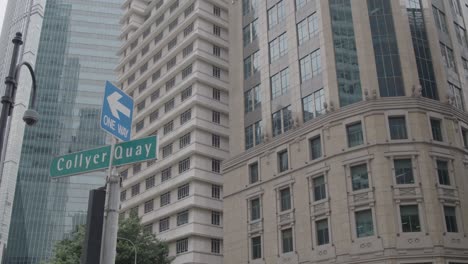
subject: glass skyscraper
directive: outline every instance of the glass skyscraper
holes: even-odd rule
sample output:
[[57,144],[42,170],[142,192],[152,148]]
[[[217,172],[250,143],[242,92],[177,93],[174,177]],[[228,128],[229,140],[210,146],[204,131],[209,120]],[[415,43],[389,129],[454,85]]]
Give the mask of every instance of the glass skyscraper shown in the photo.
[[40,114],[40,122],[35,126],[26,128],[23,141],[8,241],[3,263],[39,263],[50,258],[55,244],[74,231],[77,225],[85,224],[88,195],[90,190],[104,185],[105,175],[103,171],[54,180],[49,177],[49,167],[52,157],[72,152],[104,145],[107,137],[98,126],[105,80],[115,81],[114,69],[118,62],[117,52],[120,45],[118,38],[120,33],[119,20],[122,12],[120,8],[123,0],[48,0],[46,3],[35,69],[39,88],[36,101],[37,110]]

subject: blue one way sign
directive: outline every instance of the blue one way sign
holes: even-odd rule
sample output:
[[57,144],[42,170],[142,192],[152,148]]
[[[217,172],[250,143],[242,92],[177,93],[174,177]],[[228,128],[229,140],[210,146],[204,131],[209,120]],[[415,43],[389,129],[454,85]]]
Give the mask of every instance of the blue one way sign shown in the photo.
[[131,137],[131,130],[133,110],[134,106],[133,99],[128,95],[108,81],[107,80],[106,84],[104,96],[104,100],[101,113],[101,128],[123,141],[128,141]]

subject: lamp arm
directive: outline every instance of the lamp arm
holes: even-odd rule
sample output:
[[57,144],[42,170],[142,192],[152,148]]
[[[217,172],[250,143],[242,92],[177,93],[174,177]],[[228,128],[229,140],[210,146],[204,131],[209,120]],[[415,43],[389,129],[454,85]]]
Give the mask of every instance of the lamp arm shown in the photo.
[[31,107],[29,108],[34,109],[34,104],[35,106],[37,87],[36,78],[32,64],[28,62],[24,61],[25,62],[22,62],[16,66],[15,75],[15,79],[16,83],[18,83],[19,73],[21,66],[23,66],[23,65],[27,67],[30,73],[32,80],[32,90],[33,88],[32,94],[32,98],[30,99]]

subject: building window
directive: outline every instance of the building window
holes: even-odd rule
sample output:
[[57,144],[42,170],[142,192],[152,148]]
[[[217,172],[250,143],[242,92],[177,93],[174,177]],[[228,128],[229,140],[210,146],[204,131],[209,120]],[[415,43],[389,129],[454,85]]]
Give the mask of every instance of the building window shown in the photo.
[[219,239],[211,239],[211,253],[214,253],[219,254],[221,250],[221,240]]
[[172,154],[172,144],[173,143],[169,144],[164,147],[163,146],[162,153],[163,158],[165,158]]
[[188,223],[188,220],[189,214],[188,210],[181,212],[177,214],[177,226],[178,226]]
[[312,2],[314,0],[295,0],[296,10],[299,10],[308,3]]
[[155,176],[152,176],[148,178],[145,181],[145,185],[146,189],[149,189],[155,186]]
[[157,120],[159,116],[159,112],[158,109],[154,111],[150,114],[150,121],[151,123],[156,121]]
[[166,92],[170,91],[175,85],[175,77],[172,78],[166,82],[165,86]]
[[280,211],[284,211],[292,209],[291,208],[291,191],[289,187],[287,188],[282,189],[279,191],[280,199]]
[[258,182],[259,180],[258,163],[256,162],[254,163],[249,165],[248,170],[249,168],[249,183],[252,184]]
[[171,99],[167,102],[165,103],[164,107],[165,113],[166,113],[174,108],[175,104],[175,101],[173,97],[172,99]]
[[139,194],[140,192],[140,183],[138,183],[134,185],[131,188],[131,196],[133,197]]
[[131,216],[138,216],[138,211],[139,207],[138,206],[134,206],[136,207],[131,208],[129,214]]
[[126,199],[126,190],[125,190],[121,192],[120,197],[120,201],[125,201]]
[[258,85],[253,88],[249,90],[244,93],[244,103],[245,113],[251,112],[261,107],[261,97],[260,92],[261,94],[260,86]]
[[220,124],[220,112],[214,111],[212,111],[212,122],[215,123]]
[[144,122],[145,120],[144,119],[142,120],[136,124],[135,129],[136,133],[137,132],[141,131],[144,127]]
[[260,219],[261,212],[260,211],[260,198],[257,198],[250,200],[250,220],[253,221]]
[[166,205],[170,204],[170,192],[169,192],[162,194],[160,197],[160,207],[166,206]]
[[451,83],[449,83],[449,91],[453,97],[453,106],[461,110],[464,110],[464,105],[462,89],[456,86]]
[[258,5],[259,0],[242,0],[242,4],[243,14],[244,16],[250,13],[251,12],[252,12],[254,16],[257,13]]
[[145,102],[147,101],[143,101],[137,104],[137,112],[141,112],[145,107]]
[[[191,24],[187,26],[184,30],[184,37],[187,37],[192,31],[193,33],[194,25],[192,22]],[[193,44],[190,45],[193,47]]]
[[278,3],[268,10],[268,28],[271,29],[275,26],[280,23],[286,18],[285,2],[286,1],[282,0],[278,2]]
[[186,67],[186,68],[182,70],[182,79],[184,79],[192,73],[192,64],[190,64],[190,65]]
[[216,79],[220,79],[221,77],[221,69],[219,67],[213,66],[212,67],[212,73],[213,77],[218,78]]
[[314,13],[308,17],[297,24],[298,46],[302,45],[303,43],[319,33],[319,28],[318,17],[317,13]]
[[446,67],[455,71],[456,71],[456,66],[453,51],[454,50],[450,48],[441,42],[440,45],[443,61]]
[[349,125],[346,126],[347,133],[348,147],[353,147],[361,145],[364,143],[363,140],[363,135],[362,126],[361,122],[357,122],[359,123],[356,123]]
[[270,63],[272,63],[277,60],[283,56],[287,54],[288,50],[287,39],[287,35],[288,34],[284,33],[277,38],[273,40],[269,43],[269,47]]
[[188,238],[183,238],[185,239],[177,240],[176,243],[176,254],[181,254],[179,253],[187,252],[188,250]]
[[282,249],[282,253],[286,253],[294,251],[293,250],[293,237],[292,228],[288,228],[288,229],[281,230]]
[[280,173],[288,170],[289,169],[288,158],[288,152],[287,150],[283,150],[277,154],[278,160],[278,169]]
[[396,159],[394,160],[394,164],[396,183],[399,184],[413,184],[415,183],[413,174],[412,163],[411,159]]
[[194,10],[194,4],[192,4],[184,10],[184,14],[185,18],[189,16]]
[[163,232],[167,230],[169,230],[170,226],[170,218],[168,217],[166,218],[160,219],[159,222],[159,232]]
[[124,180],[126,180],[128,176],[128,169],[125,170],[120,173],[120,177]]
[[445,33],[448,33],[448,29],[446,19],[445,13],[438,9],[437,7],[433,6],[432,5],[434,19],[436,23],[435,23],[439,30],[440,30]]
[[188,110],[184,112],[180,115],[180,124],[182,125],[189,121],[191,118],[191,109]]
[[187,87],[184,91],[181,92],[181,102],[182,102],[189,98],[192,94],[192,86]]
[[178,187],[178,200],[179,200],[188,196],[189,196],[189,184],[185,184],[185,185]]
[[450,180],[448,166],[448,161],[441,160],[437,160],[436,163],[437,167],[438,181],[440,185],[450,185]]
[[367,164],[359,164],[361,165],[352,166],[350,169],[351,172],[352,188],[353,191],[356,191],[369,188],[369,181],[368,177]]
[[216,211],[212,211],[211,214],[211,224],[213,225],[220,226],[221,213]]
[[147,85],[147,81],[146,80],[140,84],[138,89],[140,94],[146,89]]
[[173,0],[173,4],[170,6],[170,13],[174,12],[176,8],[177,9],[179,6],[179,0],[175,0],[174,2]]
[[[404,96],[404,89],[401,65],[399,57],[399,52],[393,19],[393,13],[390,6],[396,2],[389,0],[376,1],[372,0],[367,0],[369,18],[371,26],[371,32],[378,77],[379,87],[381,97],[396,96]],[[382,23],[383,20],[387,23]]]
[[167,168],[163,170],[162,169],[161,176],[161,182],[164,182],[170,179],[172,175],[172,168],[170,167],[168,168]]
[[214,5],[213,8],[213,14],[216,16],[220,17],[221,15],[221,11],[220,7]]
[[271,84],[271,89],[272,99],[284,94],[289,90],[289,70],[290,69],[286,68],[280,72],[274,75],[270,78]]
[[441,124],[441,120],[437,119],[432,119],[431,117],[430,122],[431,127],[432,135],[433,140],[438,141],[443,141],[442,131]]
[[217,57],[220,57],[221,55],[221,48],[219,46],[213,45],[213,55]]
[[259,71],[259,51],[257,51],[252,54],[244,59],[244,79],[248,79],[253,75]]
[[460,5],[459,0],[449,0],[450,5],[453,13],[455,15],[453,16],[458,16],[462,15],[461,13],[461,9]]
[[215,100],[220,101],[221,93],[222,92],[218,89],[214,88],[212,88],[212,98]]
[[160,89],[158,89],[152,93],[151,96],[151,102],[153,102],[159,98],[160,94]]
[[221,27],[217,26],[218,25],[213,25],[213,34],[217,36],[220,36],[221,34]]
[[313,160],[320,158],[322,155],[321,142],[321,138],[320,136],[316,136],[316,137],[309,139],[310,155],[310,159]]
[[152,234],[153,230],[153,225],[151,224],[147,225],[146,224],[143,228],[143,233],[150,234]]
[[304,57],[299,61],[300,65],[300,67],[301,83],[302,83],[320,74],[322,70],[320,49],[317,49],[310,54]]
[[462,138],[463,144],[463,145],[467,150],[468,148],[468,129],[466,129],[462,128],[461,131]]
[[[155,82],[160,78],[161,74],[161,70],[159,68],[157,71],[152,74],[152,80],[153,84]],[[159,89],[152,93],[151,100],[152,101],[153,101],[159,97],[159,94],[153,99],[153,94],[157,91],[159,92]]]
[[447,232],[454,232],[454,233],[458,232],[457,220],[456,215],[456,208],[451,206],[444,206],[444,211],[445,221]]
[[258,259],[262,258],[262,249],[261,238],[262,237],[259,236],[251,238],[251,243],[252,259]]
[[[172,58],[172,59],[168,61],[166,67],[168,72],[171,69],[176,65],[177,61],[177,57],[176,57]],[[173,42],[168,43],[170,44]]]
[[179,170],[179,174],[181,174],[189,170],[190,168],[190,157],[189,157],[187,158],[186,158],[180,161],[179,162],[178,166]]
[[302,97],[303,114],[303,118],[304,122],[306,122],[320,116],[325,113],[324,102],[325,104],[325,97],[324,90],[323,88],[319,90],[303,98]]
[[244,46],[246,46],[256,40],[258,36],[258,19],[253,20],[250,24],[243,28],[243,42]]
[[251,148],[255,145],[261,144],[263,141],[263,136],[262,131],[263,127],[262,125],[262,121],[260,120],[254,124],[249,126],[245,128],[245,149],[247,150]]
[[403,232],[420,232],[421,230],[420,222],[419,218],[418,205],[400,205],[400,210],[402,229]]
[[219,173],[220,173],[221,161],[216,159],[212,159],[212,172]]
[[407,131],[406,126],[406,121],[404,116],[393,116],[388,118],[389,123],[390,135],[391,139],[393,140],[408,139]]
[[[419,75],[419,83],[421,84],[422,92],[422,96],[437,100],[438,98],[436,83],[431,54],[425,23],[425,19],[421,2],[421,0],[407,0],[407,11],[414,51],[416,57],[417,67]],[[434,17],[437,25],[438,20],[437,12]]]
[[170,121],[170,122],[165,125],[164,126],[164,130],[163,128],[164,135],[168,134],[169,133],[173,130],[173,121]]
[[212,146],[216,148],[220,148],[220,136],[218,135],[212,134]]
[[179,21],[178,17],[177,16],[175,20],[170,23],[169,24],[169,32],[170,32],[178,25]]
[[288,131],[292,128],[293,123],[292,116],[291,106],[290,105],[272,114],[272,121],[273,137],[277,136]]
[[316,225],[317,239],[317,244],[320,245],[324,245],[329,243],[329,236],[328,219],[324,219],[322,220],[316,221]]
[[154,200],[150,200],[144,203],[144,213],[147,213],[153,211],[154,205]]
[[221,198],[221,187],[220,185],[216,185],[212,184],[212,198],[219,199]]
[[314,200],[314,201],[318,201],[321,200],[326,199],[327,195],[326,194],[326,187],[325,178],[323,175],[312,179],[313,186]]
[[365,210],[359,211],[355,213],[356,225],[356,233],[358,238],[363,237],[372,236],[374,235],[373,220],[371,208],[367,210]]

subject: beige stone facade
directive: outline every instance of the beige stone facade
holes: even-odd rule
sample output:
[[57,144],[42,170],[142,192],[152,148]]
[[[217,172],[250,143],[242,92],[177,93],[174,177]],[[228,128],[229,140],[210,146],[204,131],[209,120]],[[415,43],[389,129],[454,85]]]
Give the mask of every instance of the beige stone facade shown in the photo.
[[[465,1],[430,1],[387,1],[357,0],[345,1],[323,0],[296,1],[259,0],[255,11],[242,6],[256,1],[234,1],[230,7],[230,80],[232,88],[230,94],[231,158],[223,163],[224,193],[224,264],[253,263],[402,263],[468,263],[468,116],[463,104],[467,99],[466,69],[462,63],[468,54],[468,47],[464,41],[457,41],[456,25],[464,29],[468,11]],[[344,106],[340,100],[343,93],[337,74],[337,38],[331,3],[350,2],[353,23],[341,25],[353,28],[362,99]],[[375,26],[371,20],[383,11],[367,6],[376,2],[389,3],[392,18],[389,28],[394,29],[401,74],[401,96],[385,96],[379,77],[383,76],[376,54]],[[422,91],[421,62],[414,49],[426,45],[432,61],[437,98],[428,98],[427,90]],[[303,78],[301,59],[319,49],[321,57],[321,70],[310,79]],[[324,103],[310,120],[304,120],[305,97],[324,90]],[[319,31],[299,45],[298,24],[316,14]],[[275,95],[273,77],[285,67],[289,68],[289,85],[280,96]],[[278,59],[272,60],[271,47],[275,39],[280,37],[285,31],[287,35],[287,52]],[[256,21],[258,25],[257,36],[251,43],[233,44],[232,40],[242,38],[244,29]],[[258,86],[261,92],[260,107],[245,108],[247,93]],[[247,78],[241,65],[258,50],[257,71]],[[413,45],[417,40],[413,26],[422,20],[428,41]],[[283,3],[285,16],[277,23],[269,17]],[[261,120],[260,140],[254,132],[250,140],[248,133]],[[445,15],[446,28],[437,25],[434,14]],[[280,111],[281,128],[275,131],[275,114]],[[453,60],[446,60],[447,46],[453,53]],[[284,119],[292,120],[292,124],[285,129]],[[284,109],[288,107],[290,116],[284,116]],[[415,3],[423,4],[421,9],[415,8]],[[453,86],[461,89],[457,96]],[[306,3],[297,8],[298,1]],[[424,21],[417,15],[423,12]],[[243,104],[245,111],[238,110]]]

